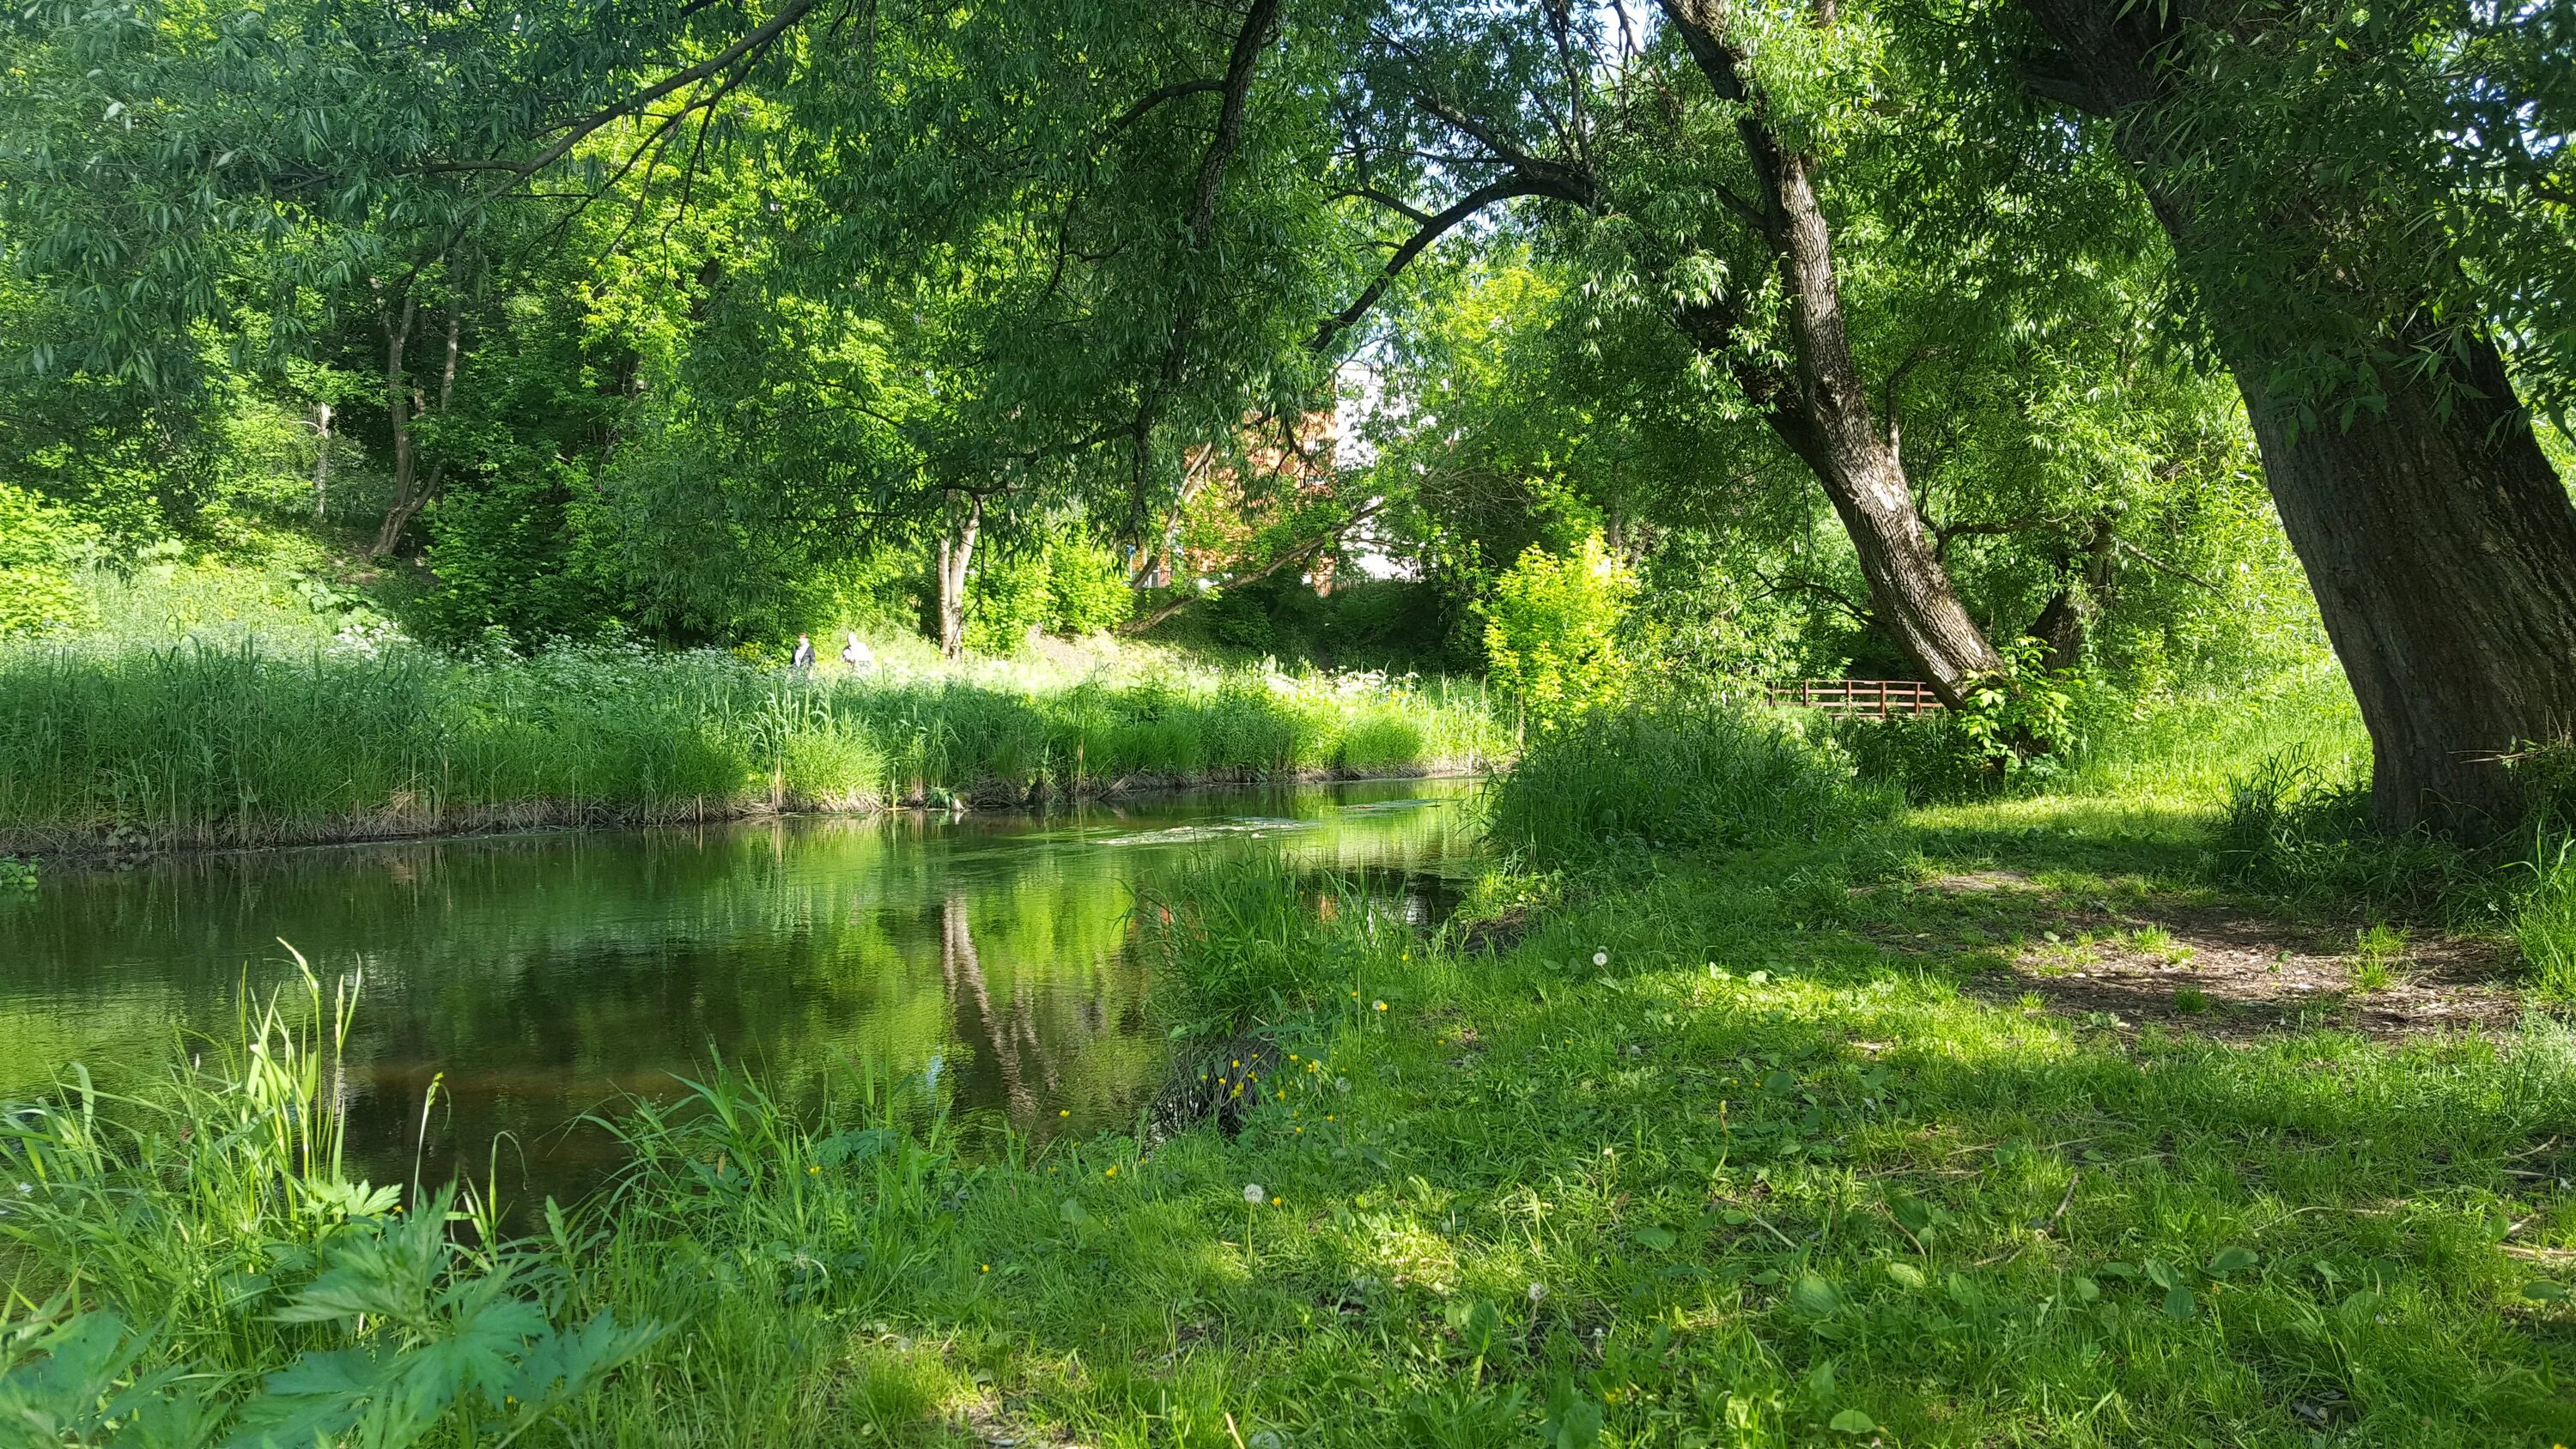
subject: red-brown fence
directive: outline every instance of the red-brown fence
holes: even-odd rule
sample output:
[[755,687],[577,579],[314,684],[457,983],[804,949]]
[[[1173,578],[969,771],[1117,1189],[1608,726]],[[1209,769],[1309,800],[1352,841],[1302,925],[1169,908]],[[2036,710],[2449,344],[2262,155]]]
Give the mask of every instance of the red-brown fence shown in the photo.
[[1895,714],[1917,714],[1938,711],[1946,707],[1929,684],[1916,681],[1845,679],[1813,679],[1770,684],[1765,687],[1768,702],[1775,706],[1814,708],[1837,712],[1873,714],[1882,718]]

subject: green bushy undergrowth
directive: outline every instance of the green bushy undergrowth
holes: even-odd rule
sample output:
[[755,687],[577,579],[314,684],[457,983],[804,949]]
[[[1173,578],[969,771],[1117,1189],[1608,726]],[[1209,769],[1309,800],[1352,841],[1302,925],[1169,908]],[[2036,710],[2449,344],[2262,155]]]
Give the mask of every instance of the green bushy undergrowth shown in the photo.
[[1544,866],[1565,864],[1610,848],[1705,848],[1766,841],[1826,839],[1892,813],[1897,803],[1891,791],[1855,781],[1849,765],[1773,718],[1725,703],[1677,701],[1595,710],[1531,740],[1513,771],[1496,782],[1488,797],[1488,835],[1505,848]]

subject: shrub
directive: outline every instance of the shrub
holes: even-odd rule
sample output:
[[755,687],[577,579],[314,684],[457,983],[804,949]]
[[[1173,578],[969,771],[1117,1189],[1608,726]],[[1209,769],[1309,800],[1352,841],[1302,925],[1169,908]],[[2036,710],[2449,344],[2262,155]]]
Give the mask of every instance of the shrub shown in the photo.
[[1614,637],[1634,584],[1594,534],[1571,555],[1562,559],[1533,544],[1495,583],[1493,596],[1483,605],[1489,673],[1496,687],[1520,702],[1531,722],[1548,728],[1609,702],[1623,674]]
[[1850,759],[1860,780],[1894,786],[1912,804],[1951,802],[1993,793],[2005,783],[2005,776],[1991,767],[1982,745],[1947,711],[1882,719],[1858,714],[1831,714],[1817,710],[1808,714],[1808,738],[1837,750]]
[[987,553],[970,586],[966,642],[980,653],[1008,654],[1019,650],[1033,627],[1072,637],[1104,631],[1126,621],[1134,597],[1115,551],[1076,535],[1055,535],[1015,554]]
[[79,621],[84,609],[72,572],[87,543],[85,532],[65,511],[50,506],[34,492],[0,482],[0,635],[41,632]]
[[1849,768],[1772,720],[1721,704],[1670,703],[1622,710],[1598,709],[1538,738],[1489,796],[1487,833],[1498,843],[1544,864],[1563,863],[1623,842],[1653,847],[1729,847],[1770,841],[1823,839],[1890,815],[1896,804],[1891,792],[1857,784]]
[[1054,633],[1077,636],[1109,630],[1127,621],[1135,599],[1123,565],[1114,550],[1082,538],[1061,538],[1050,542],[1047,551],[1045,627]]

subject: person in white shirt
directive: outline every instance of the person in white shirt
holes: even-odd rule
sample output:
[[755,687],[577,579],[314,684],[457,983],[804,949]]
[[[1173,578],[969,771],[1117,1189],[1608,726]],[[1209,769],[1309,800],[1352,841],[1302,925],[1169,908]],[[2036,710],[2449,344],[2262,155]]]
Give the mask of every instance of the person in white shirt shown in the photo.
[[872,653],[855,632],[847,633],[847,643],[840,656],[852,675],[864,674],[872,671],[875,663]]

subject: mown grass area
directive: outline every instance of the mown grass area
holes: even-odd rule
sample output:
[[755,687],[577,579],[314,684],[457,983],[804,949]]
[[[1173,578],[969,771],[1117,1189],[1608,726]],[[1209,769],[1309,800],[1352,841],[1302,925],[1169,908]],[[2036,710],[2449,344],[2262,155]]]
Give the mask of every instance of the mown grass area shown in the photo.
[[865,809],[896,802],[1015,802],[1138,785],[1476,767],[1504,743],[1480,690],[1373,675],[1286,675],[1262,669],[1191,669],[1156,659],[1122,669],[824,676],[803,681],[732,656],[604,647],[472,663],[405,647],[274,652],[248,640],[144,650],[21,648],[0,653],[0,850],[76,848],[102,839],[188,845],[260,844],[518,823],[689,818],[759,808]]
[[711,1075],[688,1107],[625,1118],[637,1163],[620,1193],[496,1247],[486,1212],[424,1227],[439,1199],[331,1185],[328,1033],[192,1066],[137,1104],[66,1104],[6,1128],[6,1172],[32,1184],[3,1218],[14,1301],[5,1396],[21,1412],[156,1425],[311,1443],[314,1426],[387,1442],[1200,1445],[2546,1445],[2576,1437],[2576,1200],[2576,1034],[2541,1014],[2501,1032],[2366,1039],[2333,1007],[2232,1045],[2186,1029],[2131,1029],[2014,994],[2005,968],[2079,907],[2152,918],[2172,905],[2264,903],[2213,876],[2210,811],[2147,813],[2065,798],[1990,803],[1825,831],[1738,831],[1721,851],[1615,847],[1550,876],[1491,876],[1467,918],[1430,932],[1353,900],[1209,875],[1139,914],[1175,1019],[1223,1049],[1205,1063],[1242,1126],[1069,1142],[1039,1154],[891,1095],[861,1069],[820,1119],[783,1114],[741,1081]]

